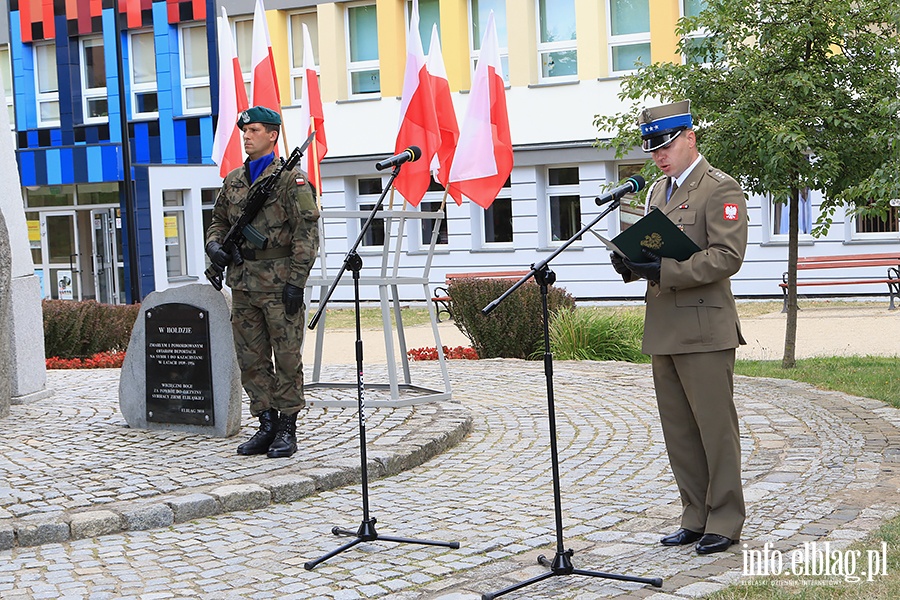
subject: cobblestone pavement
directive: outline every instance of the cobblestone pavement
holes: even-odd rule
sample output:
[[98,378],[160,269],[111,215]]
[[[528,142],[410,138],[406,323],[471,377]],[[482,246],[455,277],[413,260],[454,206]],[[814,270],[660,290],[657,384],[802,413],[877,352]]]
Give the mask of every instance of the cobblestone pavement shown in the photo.
[[[460,549],[380,541],[362,543],[307,571],[303,565],[348,541],[331,533],[332,526],[355,530],[363,518],[359,465],[356,410],[311,408],[300,424],[301,450],[290,460],[234,455],[237,440],[127,429],[117,409],[117,371],[49,372],[53,397],[13,408],[0,433],[0,542],[0,597],[7,598],[173,598],[470,600],[548,571],[536,561],[540,553],[552,559],[557,552],[550,459],[545,375],[540,361],[450,361],[454,402],[367,411],[370,468],[369,505],[380,535],[459,542]],[[662,548],[658,538],[678,527],[679,507],[663,444],[647,364],[556,362],[554,372],[564,543],[576,568],[665,580],[662,588],[574,574],[553,577],[502,597],[512,599],[695,598],[742,578],[743,548],[760,551],[767,541],[785,554],[813,541],[830,541],[836,548],[860,539],[897,511],[900,412],[876,402],[782,380],[736,378],[736,398],[741,421],[748,517],[742,542],[728,552],[700,558],[689,548]],[[438,378],[434,363],[412,363],[416,379]],[[352,367],[326,367],[328,376],[350,378]],[[379,377],[378,366],[367,369],[367,381]],[[240,439],[252,430],[247,420]]]

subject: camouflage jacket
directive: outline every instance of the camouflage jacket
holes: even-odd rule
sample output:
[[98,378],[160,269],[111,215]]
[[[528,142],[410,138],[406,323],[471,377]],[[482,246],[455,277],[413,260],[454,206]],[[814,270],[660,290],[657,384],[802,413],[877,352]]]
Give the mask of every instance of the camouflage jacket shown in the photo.
[[[225,283],[232,289],[254,292],[280,292],[287,282],[303,289],[317,254],[319,212],[305,174],[298,167],[290,172],[283,172],[269,198],[250,224],[268,240],[267,252],[287,247],[291,249],[289,256],[257,260],[246,260],[239,266],[232,264],[227,267]],[[274,171],[280,159],[276,158],[258,177],[253,186],[250,185],[248,163],[231,171],[225,178],[213,209],[211,223],[206,233],[206,241],[222,241],[233,224],[239,219],[252,189]]]

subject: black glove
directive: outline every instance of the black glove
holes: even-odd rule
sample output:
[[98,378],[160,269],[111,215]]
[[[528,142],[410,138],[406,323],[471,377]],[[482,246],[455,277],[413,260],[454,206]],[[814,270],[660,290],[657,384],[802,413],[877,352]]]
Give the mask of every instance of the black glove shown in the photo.
[[630,270],[625,264],[622,257],[611,251],[610,256],[611,263],[615,271],[620,274],[626,283],[630,281],[632,274]]
[[285,313],[288,315],[293,315],[298,312],[303,302],[304,293],[303,289],[292,284],[288,283],[283,287],[282,300],[285,306]]
[[642,255],[648,260],[645,262],[634,262],[626,258],[623,261],[624,265],[636,276],[658,284],[660,280],[661,258],[654,253],[646,249],[642,249]]
[[227,252],[219,242],[213,240],[207,243],[205,249],[206,253],[212,262],[220,267],[225,267],[232,262],[232,258],[231,254]]

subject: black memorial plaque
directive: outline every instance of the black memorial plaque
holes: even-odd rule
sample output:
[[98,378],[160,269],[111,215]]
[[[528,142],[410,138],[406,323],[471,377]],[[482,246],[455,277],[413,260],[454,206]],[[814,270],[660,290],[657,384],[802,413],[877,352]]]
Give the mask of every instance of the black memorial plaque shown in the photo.
[[170,303],[156,306],[145,311],[146,353],[146,409],[148,422],[215,426],[214,413],[208,311],[187,304]]

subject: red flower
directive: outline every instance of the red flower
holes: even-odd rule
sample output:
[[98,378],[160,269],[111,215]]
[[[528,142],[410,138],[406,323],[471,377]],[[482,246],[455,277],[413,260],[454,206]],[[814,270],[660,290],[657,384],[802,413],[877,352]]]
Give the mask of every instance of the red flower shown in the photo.
[[51,357],[46,359],[46,369],[76,369],[99,368],[121,368],[125,356],[125,352],[102,352],[85,359],[78,358],[64,359],[57,357]]
[[[442,346],[443,353],[446,359],[455,359],[478,360],[477,352],[472,347],[466,347],[458,346],[454,348],[449,348],[446,346]],[[411,349],[407,352],[408,357],[413,361],[430,360],[438,360],[438,354],[437,349],[433,347],[423,347],[425,348]]]

